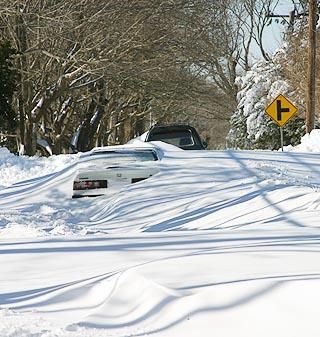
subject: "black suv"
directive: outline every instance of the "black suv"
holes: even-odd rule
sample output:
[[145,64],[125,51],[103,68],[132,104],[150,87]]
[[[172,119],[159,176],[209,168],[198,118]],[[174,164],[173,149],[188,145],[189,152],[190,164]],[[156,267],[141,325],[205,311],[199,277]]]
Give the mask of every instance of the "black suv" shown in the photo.
[[155,141],[162,141],[176,146],[182,149],[187,150],[204,150],[207,146],[206,142],[202,141],[198,133],[195,128],[189,125],[183,124],[157,125],[156,123],[149,131],[146,137],[146,142]]

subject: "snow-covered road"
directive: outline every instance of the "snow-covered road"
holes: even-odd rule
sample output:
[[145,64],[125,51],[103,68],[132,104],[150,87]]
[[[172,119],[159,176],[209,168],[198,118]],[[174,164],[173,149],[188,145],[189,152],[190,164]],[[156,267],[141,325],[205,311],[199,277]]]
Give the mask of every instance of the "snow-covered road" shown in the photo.
[[[164,157],[159,164],[160,172],[149,179],[124,188],[116,194],[89,199],[71,200],[72,181],[80,158],[75,156],[60,156],[50,159],[50,164],[39,160],[27,167],[23,158],[18,161],[2,150],[0,154],[12,167],[0,189],[0,336],[9,337],[142,336],[173,337],[218,336],[319,336],[318,313],[320,277],[320,194],[320,157],[315,153],[299,152],[239,151],[173,151],[164,147]],[[29,180],[13,184],[15,173],[24,171]],[[36,169],[41,166],[42,174]]]

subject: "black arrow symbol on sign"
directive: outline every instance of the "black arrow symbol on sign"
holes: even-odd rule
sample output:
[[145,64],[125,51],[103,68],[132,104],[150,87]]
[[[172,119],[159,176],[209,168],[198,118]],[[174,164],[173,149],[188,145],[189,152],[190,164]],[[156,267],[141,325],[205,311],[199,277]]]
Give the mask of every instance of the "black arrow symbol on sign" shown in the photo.
[[282,108],[281,105],[281,100],[277,100],[277,120],[280,121],[282,120],[282,113],[286,112],[290,112],[290,109],[288,108]]

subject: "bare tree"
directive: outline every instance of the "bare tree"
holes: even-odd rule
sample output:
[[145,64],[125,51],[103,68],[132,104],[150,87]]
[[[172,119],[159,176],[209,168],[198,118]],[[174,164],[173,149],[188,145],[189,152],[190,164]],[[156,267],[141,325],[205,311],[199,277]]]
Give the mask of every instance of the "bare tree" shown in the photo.
[[153,121],[192,121],[210,133],[221,122],[226,130],[227,121],[235,106],[237,89],[234,83],[238,65],[244,62],[242,50],[239,46],[247,23],[240,14],[250,0],[242,0],[240,7],[235,0],[173,0],[107,0],[103,1],[85,0],[74,1],[56,0],[16,0],[10,1],[0,0],[0,27],[2,34],[12,41],[13,46],[19,53],[15,60],[20,76],[19,89],[15,98],[15,108],[19,116],[19,137],[22,151],[31,155],[36,152],[38,138],[46,139],[55,153],[67,152],[71,146],[82,152],[95,146],[126,142],[130,137],[142,132]]

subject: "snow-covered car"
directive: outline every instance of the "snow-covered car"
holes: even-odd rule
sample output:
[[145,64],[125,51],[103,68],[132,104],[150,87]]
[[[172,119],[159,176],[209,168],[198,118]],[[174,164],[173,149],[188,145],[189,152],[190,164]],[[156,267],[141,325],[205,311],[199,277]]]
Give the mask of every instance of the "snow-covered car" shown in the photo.
[[207,143],[202,140],[195,128],[187,124],[177,124],[161,125],[155,124],[148,132],[145,140],[146,142],[157,141],[161,141],[178,147],[184,150],[203,150],[207,147]]
[[89,152],[83,154],[80,158],[80,168],[77,173],[73,182],[73,198],[89,196],[98,196],[120,190],[123,186],[144,180],[160,171],[155,163],[159,160],[159,156],[155,148],[145,148],[114,146],[116,147],[106,147],[96,148]]

